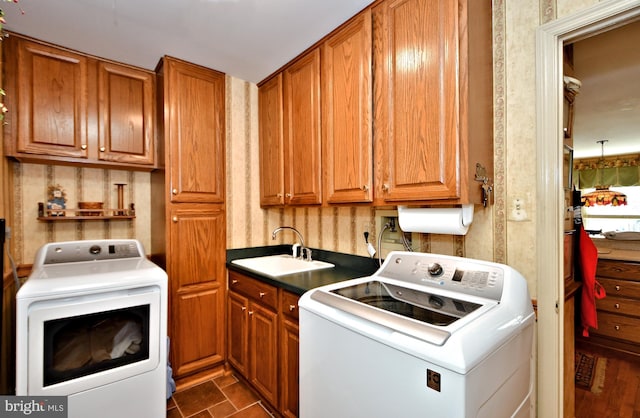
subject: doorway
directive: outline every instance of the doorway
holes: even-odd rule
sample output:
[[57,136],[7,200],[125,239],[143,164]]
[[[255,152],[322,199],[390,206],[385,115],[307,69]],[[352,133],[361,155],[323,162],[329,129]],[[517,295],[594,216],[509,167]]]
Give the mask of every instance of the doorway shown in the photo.
[[538,361],[537,365],[538,383],[537,393],[538,416],[559,417],[563,416],[563,321],[564,283],[563,258],[564,202],[563,167],[564,155],[562,122],[563,103],[562,56],[564,43],[576,41],[627,23],[640,17],[640,0],[623,0],[603,2],[567,17],[550,22],[538,28],[536,36],[537,122],[537,201],[546,203],[539,206],[536,219],[539,232],[537,246],[538,323],[544,325],[538,327],[537,350]]

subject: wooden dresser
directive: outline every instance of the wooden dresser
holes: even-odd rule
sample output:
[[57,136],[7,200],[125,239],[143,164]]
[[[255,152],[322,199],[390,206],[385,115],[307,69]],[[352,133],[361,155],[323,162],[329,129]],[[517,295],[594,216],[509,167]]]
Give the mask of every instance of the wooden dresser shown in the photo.
[[586,340],[592,343],[622,352],[640,355],[640,262],[600,259],[597,268],[596,278],[606,291],[607,297],[596,301],[598,317],[598,329],[589,331],[591,336]]

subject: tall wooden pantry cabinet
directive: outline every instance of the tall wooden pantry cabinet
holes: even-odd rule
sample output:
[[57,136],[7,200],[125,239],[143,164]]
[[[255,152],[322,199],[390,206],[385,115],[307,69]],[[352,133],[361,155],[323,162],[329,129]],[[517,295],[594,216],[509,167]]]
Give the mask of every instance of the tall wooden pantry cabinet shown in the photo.
[[223,365],[225,354],[225,264],[226,236],[225,213],[225,112],[224,104],[225,74],[166,56],[161,59],[157,67],[158,89],[158,112],[160,161],[164,166],[152,174],[152,252],[156,262],[165,266],[169,277],[169,335],[171,339],[170,358],[176,380],[188,380],[212,372]]

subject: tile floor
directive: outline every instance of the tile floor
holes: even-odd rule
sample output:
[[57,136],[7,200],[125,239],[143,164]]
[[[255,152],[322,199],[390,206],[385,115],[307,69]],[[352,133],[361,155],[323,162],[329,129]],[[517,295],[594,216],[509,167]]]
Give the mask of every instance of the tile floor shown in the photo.
[[274,417],[256,394],[242,381],[232,375],[218,377],[188,388],[175,392],[167,402],[167,418],[219,418],[223,417],[244,418],[270,418]]

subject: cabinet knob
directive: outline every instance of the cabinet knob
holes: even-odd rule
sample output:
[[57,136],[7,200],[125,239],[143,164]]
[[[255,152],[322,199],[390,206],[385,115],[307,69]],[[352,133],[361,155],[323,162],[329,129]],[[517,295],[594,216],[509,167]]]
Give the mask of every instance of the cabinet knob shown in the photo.
[[236,279],[232,279],[231,283],[233,284],[231,285],[234,285],[238,283],[238,280]]
[[389,185],[386,183],[385,182],[382,186],[383,193],[384,192],[388,192],[389,190]]
[[292,196],[292,194],[290,193],[286,193],[286,195],[284,195],[288,198],[291,198]]
[[289,305],[289,311],[291,311],[291,312],[295,310],[296,309],[296,305]]
[[616,285],[615,288],[616,291],[620,291],[620,289],[621,289],[619,285]]
[[86,144],[82,144],[81,147],[82,150],[86,150],[87,149],[87,145]]
[[174,188],[173,190],[172,188],[172,194],[176,195],[178,194],[178,190]]
[[178,222],[178,218],[177,216],[173,216],[172,219],[173,222],[176,223]]
[[262,298],[267,294],[264,292],[259,292],[259,297]]
[[281,193],[277,193],[276,196],[278,198],[280,198],[284,195]]
[[367,192],[369,189],[368,185],[364,185],[360,188],[364,191]]
[[620,330],[620,326],[618,325],[617,325],[614,327],[616,331]]
[[243,312],[247,310],[247,307],[243,306],[242,305],[241,309]]
[[105,147],[101,147],[99,148],[101,152],[105,152],[106,150],[106,148]]
[[250,311],[247,313],[251,316],[255,313],[252,311]]
[[621,308],[620,307],[620,304],[618,303],[617,303],[613,306],[617,309]]

